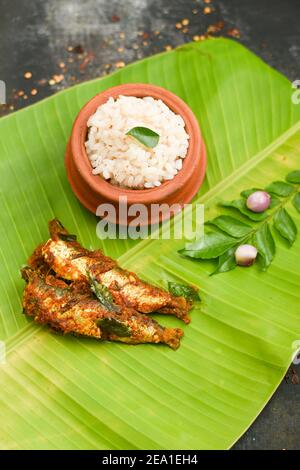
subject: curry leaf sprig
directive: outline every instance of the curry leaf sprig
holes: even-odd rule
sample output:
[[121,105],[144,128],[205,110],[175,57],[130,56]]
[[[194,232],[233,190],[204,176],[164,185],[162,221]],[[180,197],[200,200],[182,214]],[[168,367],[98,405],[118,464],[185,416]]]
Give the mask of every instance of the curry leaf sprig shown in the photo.
[[[237,267],[236,254],[237,249],[245,244],[250,244],[255,247],[258,253],[258,261],[261,269],[266,270],[273,260],[276,252],[276,246],[273,233],[277,232],[291,247],[297,238],[297,227],[286,206],[291,203],[300,214],[300,169],[287,174],[286,181],[275,181],[262,190],[258,188],[254,188],[242,191],[241,198],[227,202],[221,202],[221,206],[232,210],[233,214],[238,211],[247,221],[247,223],[233,216],[227,215],[221,215],[205,223],[214,229],[207,232],[202,238],[194,242],[186,244],[185,248],[178,251],[182,255],[196,259],[208,260],[217,259],[217,265],[212,274],[226,272]],[[262,212],[254,212],[247,207],[247,198],[256,191],[265,191],[272,197],[268,209]]]

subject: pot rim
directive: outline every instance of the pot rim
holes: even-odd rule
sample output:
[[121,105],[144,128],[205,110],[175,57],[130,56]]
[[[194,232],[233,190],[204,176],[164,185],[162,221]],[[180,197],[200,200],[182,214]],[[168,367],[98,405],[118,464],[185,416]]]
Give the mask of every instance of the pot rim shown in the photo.
[[[130,84],[117,85],[97,94],[84,105],[79,112],[75,120],[72,130],[70,142],[74,163],[81,176],[93,192],[98,195],[100,199],[110,200],[111,202],[118,203],[121,196],[126,196],[128,204],[133,204],[137,202],[143,204],[156,203],[160,203],[166,200],[177,192],[180,193],[180,189],[188,184],[190,178],[193,172],[199,168],[200,161],[205,157],[205,153],[201,152],[201,146],[202,138],[197,120],[193,112],[183,100],[171,92],[161,87],[154,85],[139,83],[128,83]],[[85,143],[88,129],[87,122],[90,116],[95,113],[96,109],[107,101],[111,97],[116,98],[120,95],[141,97],[150,96],[156,99],[160,99],[174,112],[182,117],[185,123],[186,130],[189,135],[189,146],[182,168],[172,180],[165,181],[158,187],[146,189],[129,189],[116,186],[106,181],[99,175],[92,175],[92,167],[85,149]]]

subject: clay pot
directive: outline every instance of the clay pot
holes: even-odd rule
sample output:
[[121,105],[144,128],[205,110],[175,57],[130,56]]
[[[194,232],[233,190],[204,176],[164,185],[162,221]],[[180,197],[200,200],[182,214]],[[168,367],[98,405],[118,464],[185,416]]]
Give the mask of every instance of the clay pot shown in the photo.
[[[124,224],[128,223],[133,217],[124,220],[119,213],[119,197],[127,196],[127,206],[138,203],[146,205],[149,210],[149,216],[140,224],[142,225],[150,223],[150,204],[160,204],[165,203],[171,205],[176,203],[182,206],[191,201],[199,189],[204,179],[206,166],[206,156],[205,145],[201,135],[198,123],[191,109],[178,97],[166,89],[153,85],[138,83],[132,83],[113,87],[96,95],[81,109],[75,120],[69,142],[67,146],[65,160],[68,179],[75,195],[87,209],[96,214],[97,207],[101,204],[106,203],[113,204],[116,209],[117,217],[117,223]],[[87,138],[87,121],[100,105],[105,103],[109,97],[116,98],[120,95],[140,97],[151,96],[156,99],[160,99],[173,111],[184,119],[187,133],[190,135],[188,152],[183,162],[182,168],[174,178],[163,183],[159,187],[139,190],[121,188],[106,181],[98,175],[93,175],[91,165],[86,153],[84,144]],[[160,215],[160,220],[169,217],[167,215]],[[151,220],[155,224],[158,220]]]

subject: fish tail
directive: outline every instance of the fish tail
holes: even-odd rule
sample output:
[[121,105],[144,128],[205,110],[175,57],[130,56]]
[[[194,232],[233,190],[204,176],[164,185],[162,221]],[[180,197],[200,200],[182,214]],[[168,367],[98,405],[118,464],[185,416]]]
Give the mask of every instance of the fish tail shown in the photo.
[[55,241],[62,239],[65,239],[69,237],[73,240],[77,240],[76,239],[75,235],[71,235],[67,230],[57,218],[55,218],[50,221],[48,225],[51,238]]
[[163,336],[162,341],[175,351],[180,345],[180,341],[184,334],[181,328],[165,328],[163,332]]
[[184,297],[173,297],[173,295],[167,305],[158,310],[158,313],[169,314],[173,315],[180,319],[186,324],[190,323],[190,318],[188,314],[192,306],[192,304],[187,301]]

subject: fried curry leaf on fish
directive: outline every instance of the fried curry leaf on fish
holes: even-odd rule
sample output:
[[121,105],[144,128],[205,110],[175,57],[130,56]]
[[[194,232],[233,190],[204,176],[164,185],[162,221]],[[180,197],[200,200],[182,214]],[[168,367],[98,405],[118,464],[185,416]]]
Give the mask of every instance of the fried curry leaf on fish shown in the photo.
[[99,283],[92,274],[88,273],[88,277],[90,284],[91,289],[92,291],[96,296],[102,305],[108,310],[115,311],[119,311],[119,307],[114,303],[114,300],[110,292],[106,286],[102,284]]
[[195,302],[200,300],[199,294],[198,292],[194,287],[173,282],[169,281],[171,282],[168,282],[168,289],[171,294],[175,296],[181,296],[188,300],[192,302]]
[[49,223],[49,228],[51,237],[40,249],[41,255],[46,263],[58,276],[70,281],[79,281],[90,282],[90,276],[101,285],[104,285],[110,292],[115,303],[121,305],[125,305],[134,309],[142,313],[149,313],[153,312],[174,315],[181,319],[186,323],[189,323],[188,313],[192,307],[193,301],[191,298],[186,298],[182,295],[178,296],[143,281],[135,274],[123,269],[117,265],[116,261],[104,255],[100,250],[92,251],[83,248],[73,237],[69,238],[68,232],[56,218]]
[[151,318],[125,306],[120,306],[118,312],[109,310],[90,292],[85,292],[67,284],[53,275],[49,275],[44,278],[30,267],[22,268],[22,276],[27,283],[23,297],[23,309],[26,314],[33,317],[37,323],[49,325],[53,329],[58,331],[91,337],[98,339],[123,342],[131,344],[148,343],[164,343],[173,349],[177,349],[180,344],[180,338],[184,335],[180,328],[164,328]]

